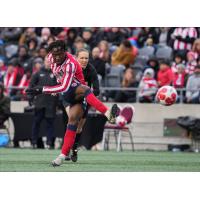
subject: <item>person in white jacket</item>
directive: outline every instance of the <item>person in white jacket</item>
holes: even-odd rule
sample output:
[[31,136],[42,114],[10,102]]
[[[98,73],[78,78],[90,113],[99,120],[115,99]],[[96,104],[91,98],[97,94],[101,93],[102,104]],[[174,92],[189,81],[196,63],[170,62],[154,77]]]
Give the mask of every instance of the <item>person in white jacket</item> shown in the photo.
[[138,95],[139,97],[139,101],[142,103],[150,103],[154,101],[154,99],[158,86],[157,87],[157,82],[154,77],[154,70],[150,68],[149,68],[145,70],[142,78],[139,84],[139,91]]

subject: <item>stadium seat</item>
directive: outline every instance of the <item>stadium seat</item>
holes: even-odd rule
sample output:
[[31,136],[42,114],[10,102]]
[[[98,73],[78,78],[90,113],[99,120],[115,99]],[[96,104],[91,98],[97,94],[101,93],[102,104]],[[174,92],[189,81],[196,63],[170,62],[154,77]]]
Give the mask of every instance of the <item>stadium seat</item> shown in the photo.
[[163,46],[159,48],[158,48],[156,52],[156,58],[159,59],[166,59],[171,60],[172,58],[173,51],[171,47],[167,46]]
[[155,51],[154,47],[150,46],[146,46],[140,49],[139,50],[139,56],[149,56],[147,57],[154,55],[154,51]]
[[121,87],[121,83],[125,67],[123,66],[117,66],[113,67],[114,66],[110,67],[109,72],[106,76],[105,79],[105,86],[108,87]]
[[143,55],[138,55],[135,60],[134,65],[141,65],[143,67],[146,65],[149,58],[149,56]]
[[131,130],[131,125],[132,119],[134,115],[134,109],[130,106],[126,106],[120,111],[120,115],[124,117],[126,119],[127,123],[125,126],[121,126],[117,124],[113,125],[109,124],[107,124],[104,126],[104,130],[102,142],[102,149],[105,150],[109,150],[110,137],[110,133],[111,135],[113,133],[114,135],[116,147],[116,149],[118,152],[123,150],[122,147],[122,135],[123,133],[127,133],[129,134],[130,144],[131,142],[132,151],[134,151],[134,143]]

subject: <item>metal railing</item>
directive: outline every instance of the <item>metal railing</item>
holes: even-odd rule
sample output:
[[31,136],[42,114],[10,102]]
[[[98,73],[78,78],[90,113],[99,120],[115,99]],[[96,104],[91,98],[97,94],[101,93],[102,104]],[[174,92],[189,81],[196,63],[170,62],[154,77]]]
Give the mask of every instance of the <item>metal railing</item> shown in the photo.
[[[132,87],[128,88],[118,87],[100,87],[100,92],[101,94],[106,91],[135,91],[136,93],[136,101],[138,104],[139,100],[139,96],[138,94],[140,90],[140,88],[136,87],[138,88]],[[184,92],[185,92],[188,90],[185,88],[176,88],[176,89],[179,94],[179,99],[180,97],[179,103],[183,103],[184,101]],[[26,87],[11,86],[6,88],[7,89],[11,89],[22,90],[28,88]],[[189,91],[194,92],[199,91],[200,93],[200,90],[189,90]],[[157,91],[157,90],[158,89],[154,90]],[[146,91],[148,91],[147,89]],[[152,89],[151,90],[152,92]]]

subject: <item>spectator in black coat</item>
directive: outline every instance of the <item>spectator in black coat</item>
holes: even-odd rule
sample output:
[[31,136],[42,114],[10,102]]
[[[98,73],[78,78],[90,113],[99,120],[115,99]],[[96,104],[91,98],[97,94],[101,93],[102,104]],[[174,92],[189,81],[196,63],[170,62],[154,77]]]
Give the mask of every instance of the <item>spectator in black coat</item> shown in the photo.
[[100,49],[98,47],[94,47],[96,48],[93,48],[92,53],[92,57],[90,63],[94,66],[96,70],[98,75],[100,75],[103,80],[105,76],[105,74],[106,68],[105,63],[100,57],[99,59],[100,53]]
[[[35,108],[34,118],[32,130],[32,142],[33,148],[36,148],[37,144],[41,121],[45,119],[47,123],[47,142],[48,148],[54,148],[54,120],[56,116],[56,108],[58,101],[58,96],[54,96],[50,94],[40,94],[33,99],[33,97],[29,96],[28,99],[29,97],[30,102],[34,104]],[[44,67],[38,72],[37,72],[32,76],[29,87],[30,88],[37,86],[43,86],[48,85],[50,86],[57,85],[56,79],[52,73],[50,67],[49,61],[48,60],[46,56]]]

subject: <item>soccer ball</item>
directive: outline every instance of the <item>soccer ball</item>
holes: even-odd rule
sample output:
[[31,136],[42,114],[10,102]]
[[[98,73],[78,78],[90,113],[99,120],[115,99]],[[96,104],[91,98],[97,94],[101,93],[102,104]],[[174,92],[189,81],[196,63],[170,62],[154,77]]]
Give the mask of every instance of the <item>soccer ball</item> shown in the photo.
[[157,93],[156,96],[157,101],[161,104],[167,106],[169,106],[175,103],[177,99],[177,92],[175,88],[171,86],[164,86],[160,88]]
[[120,115],[117,117],[116,118],[116,122],[117,126],[122,127],[124,127],[125,126],[127,122],[124,116]]

